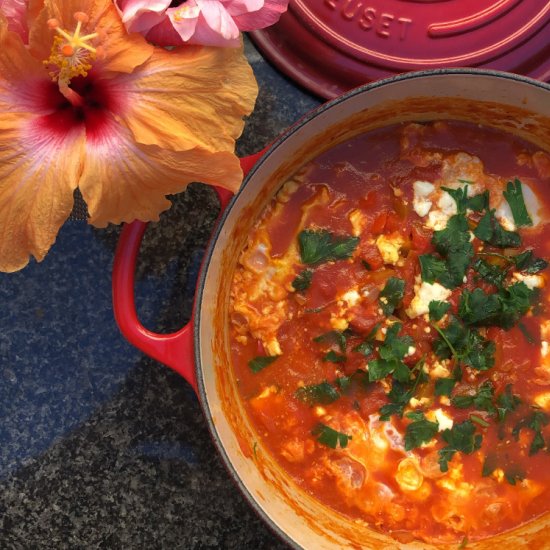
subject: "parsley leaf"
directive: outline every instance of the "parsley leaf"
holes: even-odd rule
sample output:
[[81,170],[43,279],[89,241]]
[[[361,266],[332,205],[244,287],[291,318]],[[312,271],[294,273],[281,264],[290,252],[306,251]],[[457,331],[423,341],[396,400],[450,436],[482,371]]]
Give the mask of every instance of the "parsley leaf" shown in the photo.
[[339,392],[327,381],[321,382],[323,383],[300,387],[296,390],[295,395],[297,398],[311,406],[318,404],[329,404],[337,400],[340,396]]
[[453,457],[456,452],[462,452],[466,454],[470,454],[479,449],[481,445],[482,436],[475,433],[475,426],[469,419],[461,423],[456,424],[450,429],[444,430],[441,435],[447,446],[439,450],[439,460],[440,470],[444,472],[448,471],[448,463]]
[[535,454],[546,445],[542,435],[542,427],[547,425],[550,421],[550,419],[547,414],[541,411],[537,410],[527,417],[519,421],[513,429],[512,434],[517,442],[521,429],[526,428],[532,430],[535,434],[530,447],[529,456]]
[[441,396],[443,395],[450,396],[453,389],[457,382],[461,381],[462,377],[462,370],[458,364],[453,371],[452,376],[448,378],[440,378],[435,381],[435,388],[434,392],[436,396]]
[[347,447],[349,441],[353,437],[333,429],[321,423],[320,423],[311,431],[312,435],[316,437],[318,442],[335,450],[339,444],[341,449]]
[[474,395],[456,395],[451,400],[451,404],[456,407],[461,409],[472,407],[476,409],[488,412],[492,414],[496,412],[496,409],[493,403],[494,388],[491,382],[488,380],[482,384]]
[[506,231],[495,217],[495,210],[488,210],[479,221],[478,225],[474,230],[474,235],[480,240],[490,244],[499,248],[518,248],[521,244],[521,238],[519,234],[514,231]]
[[411,370],[410,377],[416,372],[416,376],[413,382],[408,384],[402,383],[393,379],[392,387],[390,391],[387,395],[391,402],[385,405],[380,408],[380,420],[385,421],[389,420],[390,416],[395,415],[402,417],[406,406],[414,395],[419,384],[427,381],[427,376],[423,370],[425,360],[422,357]]
[[255,373],[259,372],[271,364],[276,360],[277,360],[279,356],[259,356],[250,360],[248,363],[249,368]]
[[448,221],[444,230],[434,231],[432,238],[432,243],[436,249],[445,259],[447,271],[439,277],[439,282],[447,288],[454,288],[463,284],[463,280],[470,262],[474,254],[472,245],[470,241],[470,234],[467,218],[463,215],[458,214],[451,217]]
[[342,392],[348,392],[352,387],[355,384],[365,388],[369,386],[370,382],[368,377],[368,373],[362,369],[357,369],[354,373],[348,376],[342,376],[335,379],[335,385],[339,387]]
[[447,192],[455,201],[457,208],[458,214],[465,214],[468,204],[468,197],[467,195],[468,185],[466,185],[462,188],[450,188],[442,186],[441,189]]
[[395,277],[390,277],[387,281],[385,287],[380,293],[379,298],[379,302],[384,315],[388,316],[392,314],[403,298],[405,285],[405,281]]
[[533,224],[526,207],[522,190],[522,184],[519,179],[515,178],[514,182],[508,182],[507,187],[503,194],[509,205],[514,219],[515,224],[519,227],[522,226],[532,226]]
[[438,433],[439,425],[437,422],[432,422],[427,420],[422,412],[412,412],[405,415],[409,418],[414,421],[407,425],[405,435],[405,451],[409,451],[420,446],[424,443],[429,442]]
[[446,302],[438,301],[434,300],[429,302],[429,317],[431,321],[437,321],[441,320],[446,313],[450,307],[450,303]]
[[505,387],[505,391],[499,395],[496,401],[497,405],[497,413],[499,421],[502,423],[508,414],[508,413],[514,411],[521,402],[520,398],[517,396],[512,394],[512,386],[513,385],[509,384]]
[[489,190],[484,191],[484,192],[469,198],[467,206],[470,209],[477,212],[480,212],[489,208]]
[[326,230],[314,230],[308,229],[300,232],[298,236],[301,259],[302,263],[307,264],[317,264],[333,260],[347,259],[352,255],[359,242],[359,237],[355,237],[346,235],[334,235]]
[[291,283],[293,287],[296,291],[302,291],[306,290],[311,286],[313,273],[310,269],[305,269],[297,275],[295,279]]
[[421,269],[421,275],[422,281],[429,283],[433,283],[437,280],[447,271],[447,267],[445,261],[442,260],[433,255],[425,254],[418,257]]
[[393,323],[387,330],[384,342],[379,349],[380,358],[369,362],[368,365],[369,381],[379,380],[392,373],[395,379],[401,382],[408,382],[410,379],[410,369],[404,364],[402,360],[408,352],[409,348],[413,343],[411,336],[397,336],[402,327],[401,323]]
[[548,267],[548,263],[543,259],[534,257],[532,250],[527,250],[514,257],[510,257],[510,260],[514,262],[518,270],[522,272],[530,274],[534,274],[540,272]]
[[341,363],[346,361],[346,357],[343,355],[336,352],[332,350],[330,350],[322,359],[322,361],[326,362]]
[[333,330],[322,334],[312,339],[317,343],[322,343],[337,344],[341,352],[345,352],[346,348],[347,336],[347,331],[342,332]]
[[504,474],[506,479],[511,485],[515,485],[517,481],[523,481],[525,478],[525,473],[520,467],[516,465],[512,465],[505,469]]
[[494,362],[495,344],[481,336],[477,331],[467,328],[456,318],[452,317],[447,327],[442,329],[436,325],[432,325],[440,335],[440,339],[433,342],[432,347],[437,356],[442,359],[453,357],[458,361],[477,370],[487,370],[493,366]]
[[378,332],[381,323],[376,323],[369,333],[361,343],[352,348],[352,351],[360,353],[367,357],[373,353],[374,349],[374,340],[377,332]]
[[501,289],[507,274],[507,270],[497,265],[493,265],[478,257],[472,265],[473,268],[483,280]]

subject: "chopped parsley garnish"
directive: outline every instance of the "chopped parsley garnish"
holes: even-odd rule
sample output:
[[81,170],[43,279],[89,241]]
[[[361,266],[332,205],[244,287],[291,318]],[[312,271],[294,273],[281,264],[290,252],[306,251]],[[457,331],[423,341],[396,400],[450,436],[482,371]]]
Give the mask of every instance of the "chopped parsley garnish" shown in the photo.
[[462,378],[462,370],[458,364],[454,369],[451,377],[447,378],[440,378],[435,381],[435,388],[434,392],[436,396],[450,396],[455,386]]
[[385,286],[379,296],[379,303],[384,315],[388,316],[392,314],[403,298],[405,285],[405,281],[395,277],[390,277],[387,281]]
[[490,381],[486,381],[479,387],[477,392],[473,395],[456,395],[451,400],[451,404],[456,407],[462,409],[471,407],[477,410],[485,411],[494,414],[496,409],[493,403],[494,387]]
[[382,379],[389,374],[393,374],[394,378],[399,381],[405,383],[410,380],[411,371],[402,360],[408,352],[413,343],[411,336],[397,336],[402,327],[401,323],[393,323],[387,330],[384,342],[379,349],[380,358],[370,361],[368,365],[369,380],[373,381]]
[[444,472],[448,471],[448,463],[453,457],[456,452],[462,452],[466,454],[470,454],[479,449],[481,445],[482,436],[474,433],[476,429],[471,420],[467,420],[461,423],[456,424],[450,429],[444,430],[441,435],[447,446],[439,450],[439,460],[440,470]]
[[430,254],[419,255],[419,260],[420,264],[422,281],[432,284],[437,281],[447,270],[446,262]]
[[473,268],[483,280],[499,288],[501,288],[507,275],[507,270],[497,265],[494,265],[480,258],[477,258],[472,265]]
[[525,478],[525,473],[518,465],[513,465],[504,470],[504,475],[509,484],[514,485],[516,484],[516,481],[523,481]]
[[494,365],[494,354],[496,348],[494,342],[485,339],[480,333],[473,329],[465,327],[456,317],[452,317],[447,327],[441,330],[437,325],[433,325],[441,337],[433,343],[433,350],[440,359],[447,359],[453,357],[460,363],[471,367],[477,370],[487,370]]
[[520,431],[525,428],[532,430],[534,433],[534,437],[531,444],[529,452],[529,456],[535,454],[546,446],[545,442],[542,435],[542,427],[546,426],[550,421],[550,419],[546,413],[536,410],[532,414],[518,422],[512,430],[512,434],[516,441],[518,440]]
[[338,392],[327,380],[319,384],[310,385],[301,387],[296,390],[295,394],[297,398],[311,406],[318,404],[329,404],[337,400],[341,396]]
[[250,360],[248,363],[249,368],[255,373],[259,372],[271,364],[276,360],[277,360],[279,356],[259,356]]
[[339,354],[336,352],[332,350],[331,350],[321,359],[325,362],[341,363],[346,361],[346,359],[345,355]]
[[359,242],[359,237],[355,237],[346,235],[335,235],[326,230],[314,230],[308,229],[300,232],[298,236],[300,254],[302,263],[312,265],[334,260],[346,259],[351,257]]
[[511,209],[515,224],[519,227],[522,226],[532,226],[533,224],[532,220],[527,210],[524,199],[522,189],[522,183],[517,178],[512,182],[508,182],[506,190],[503,193]]
[[[488,208],[489,204],[489,192],[487,191],[472,197],[468,197],[468,185],[466,185],[462,188],[458,188],[454,189],[453,188],[441,187],[441,189],[447,192],[455,201],[457,208],[458,214],[465,214],[468,209],[478,212]],[[472,183],[465,180],[458,180],[462,183]]]
[[518,270],[522,272],[530,274],[534,274],[540,272],[548,267],[548,263],[543,259],[534,257],[533,250],[527,250],[514,257],[509,258],[515,265]]
[[[517,464],[511,464],[506,466],[502,465],[505,479],[512,485],[516,485],[516,481],[522,481],[525,477],[525,473]],[[482,477],[489,477],[499,466],[499,460],[503,459],[491,451],[485,458],[482,470]]]
[[432,242],[438,253],[445,258],[446,270],[438,279],[440,283],[446,287],[451,289],[461,285],[471,260],[474,254],[473,247],[470,241],[470,232],[467,218],[462,214],[458,214],[451,217],[448,221],[444,230],[434,231],[432,238]]
[[293,288],[297,291],[304,291],[308,289],[311,285],[312,281],[313,271],[309,270],[310,269],[306,269],[299,273],[296,277],[292,282]]
[[519,233],[505,230],[498,221],[495,216],[495,210],[488,210],[480,220],[477,226],[474,230],[474,235],[479,239],[498,248],[518,248],[521,244],[521,238]]
[[317,343],[321,343],[336,344],[339,348],[341,352],[345,352],[346,348],[347,337],[349,333],[346,331],[341,332],[333,330],[322,334],[312,339]]
[[445,314],[446,314],[450,307],[450,303],[447,302],[437,301],[434,300],[429,303],[429,317],[431,321],[438,321],[442,319]]
[[376,323],[369,333],[361,343],[352,348],[352,351],[360,353],[366,357],[370,356],[374,351],[374,340],[377,333],[380,327],[380,323]]
[[353,437],[335,430],[321,423],[319,423],[311,432],[313,436],[315,436],[318,442],[333,449],[337,449],[338,445],[342,448],[346,448],[349,441]]
[[396,380],[393,381],[391,390],[387,395],[391,402],[385,405],[380,408],[380,420],[387,421],[393,415],[403,416],[404,410],[415,393],[419,384],[427,381],[427,375],[424,373],[423,368],[425,361],[422,357],[410,371],[411,376],[416,375],[413,381],[406,384],[400,382]]
[[438,433],[439,425],[438,423],[427,420],[422,412],[411,412],[405,415],[406,417],[414,421],[407,425],[405,435],[405,451],[409,451],[420,446],[424,443],[429,442]]
[[344,376],[336,378],[335,385],[339,387],[342,392],[346,393],[356,384],[364,388],[368,387],[370,384],[368,374],[365,370],[357,369],[356,372],[348,376]]
[[459,314],[461,318],[467,325],[484,326],[498,326],[507,330],[513,327],[527,312],[531,306],[536,293],[523,282],[517,282],[492,294],[485,293],[481,288],[477,288],[472,291],[466,290],[462,293],[459,304]]
[[521,399],[516,395],[512,394],[512,386],[513,385],[509,384],[505,387],[505,391],[499,395],[496,401],[497,407],[497,413],[499,421],[503,422],[508,414],[510,412],[514,411],[521,403]]

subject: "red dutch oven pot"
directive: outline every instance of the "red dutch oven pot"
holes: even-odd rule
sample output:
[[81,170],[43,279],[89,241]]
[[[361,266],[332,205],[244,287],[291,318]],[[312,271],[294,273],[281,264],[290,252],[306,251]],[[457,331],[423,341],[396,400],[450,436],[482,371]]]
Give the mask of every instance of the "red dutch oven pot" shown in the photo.
[[[360,87],[320,107],[304,117],[261,154],[243,159],[243,168],[248,174],[239,192],[232,199],[227,192],[218,189],[223,211],[205,255],[196,293],[193,316],[189,324],[174,334],[158,335],[144,328],[138,320],[134,302],[134,272],[139,247],[146,225],[137,221],[124,227],[116,254],[113,277],[114,311],[119,327],[126,338],[145,353],[176,370],[190,383],[197,393],[215,443],[228,469],[249,502],[275,532],[293,547],[319,550],[343,548],[394,549],[428,549],[449,547],[416,542],[404,543],[373,529],[366,523],[354,521],[324,506],[300,489],[264,449],[244,411],[232,372],[229,348],[227,311],[232,274],[251,228],[259,215],[283,183],[302,165],[334,145],[375,128],[401,122],[446,119],[465,120],[512,132],[550,151],[550,85],[514,74],[474,69],[441,69],[398,76]],[[482,550],[528,548],[539,550],[550,546],[550,513],[523,526],[483,541],[469,543],[468,548]]]

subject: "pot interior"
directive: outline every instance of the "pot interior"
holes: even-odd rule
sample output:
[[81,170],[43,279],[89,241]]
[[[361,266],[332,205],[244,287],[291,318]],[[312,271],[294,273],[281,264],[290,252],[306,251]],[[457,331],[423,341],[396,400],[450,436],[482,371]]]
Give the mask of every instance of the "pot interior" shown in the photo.
[[[197,302],[195,344],[201,400],[215,441],[228,469],[251,504],[277,533],[295,547],[322,549],[351,548],[437,548],[422,542],[400,543],[388,535],[376,532],[365,523],[352,520],[320,504],[298,487],[263,448],[260,440],[245,414],[233,375],[229,350],[227,311],[231,281],[238,257],[258,216],[284,182],[303,165],[334,145],[371,130],[403,121],[460,120],[481,124],[514,133],[546,150],[550,150],[550,86],[510,74],[468,70],[444,70],[424,73],[413,73],[360,88],[322,107],[297,124],[278,140],[251,173],[223,219],[208,250]],[[550,514],[527,525],[484,541],[469,544],[467,548],[488,549],[498,544],[502,549],[521,547],[542,548],[546,545],[550,526]]]

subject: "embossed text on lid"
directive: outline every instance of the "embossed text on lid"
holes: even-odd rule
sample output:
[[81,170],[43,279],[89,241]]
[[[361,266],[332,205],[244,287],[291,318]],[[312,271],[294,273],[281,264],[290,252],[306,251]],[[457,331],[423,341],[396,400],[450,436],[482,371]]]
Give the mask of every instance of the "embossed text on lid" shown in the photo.
[[322,96],[331,97],[352,87],[380,77],[409,70],[450,66],[480,66],[521,73],[538,78],[550,78],[550,2],[541,0],[291,0],[289,10],[273,28],[253,33],[254,39],[262,51],[283,70],[308,88]]

